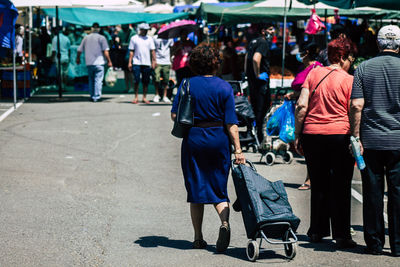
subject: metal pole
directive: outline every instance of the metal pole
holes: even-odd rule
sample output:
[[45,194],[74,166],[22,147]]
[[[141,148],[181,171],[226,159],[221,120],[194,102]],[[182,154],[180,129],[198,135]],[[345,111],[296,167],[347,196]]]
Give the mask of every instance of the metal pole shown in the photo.
[[33,20],[33,15],[32,6],[30,6],[29,9],[29,63],[32,62],[32,36]]
[[282,57],[282,75],[281,84],[281,88],[283,88],[284,80],[285,61],[285,57],[286,43],[286,33],[287,15],[287,0],[285,0],[284,11],[284,18],[283,35],[283,40]]
[[58,66],[57,73],[57,79],[59,95],[59,98],[62,98],[62,93],[61,74],[61,60],[60,45],[59,26],[59,19],[58,6],[56,6],[56,21],[57,39],[57,55],[58,63],[57,61]]
[[325,14],[324,12],[325,20],[325,28],[324,35],[325,43],[325,47],[327,47],[328,40],[327,37],[327,24],[328,26],[327,21],[327,9],[325,9]]
[[[26,43],[27,36],[26,35],[26,27],[27,23],[26,19],[29,12],[29,10],[27,7],[25,11],[24,22],[24,41],[23,46],[24,44],[24,56],[23,69],[24,83],[23,94],[23,98],[26,98],[26,70],[27,58],[25,57],[26,53],[27,46]],[[29,59],[30,57],[30,52],[28,58]],[[29,38],[29,33],[28,36]],[[29,49],[28,50],[29,52]],[[28,63],[29,65],[29,62]]]
[[14,110],[16,109],[16,105],[17,97],[16,98],[17,92],[17,86],[16,63],[16,50],[14,47],[13,52],[13,88],[14,104]]

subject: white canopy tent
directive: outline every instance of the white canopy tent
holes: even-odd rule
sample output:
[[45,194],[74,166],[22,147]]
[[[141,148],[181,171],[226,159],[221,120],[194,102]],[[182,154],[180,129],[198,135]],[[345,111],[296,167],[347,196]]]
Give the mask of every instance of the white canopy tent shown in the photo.
[[169,13],[173,13],[173,7],[167,3],[165,4],[156,4],[149,6],[148,5],[145,9],[144,7],[144,12],[151,13],[164,13],[162,14]]
[[207,4],[212,4],[221,3],[217,0],[200,0],[195,2],[191,5],[194,6],[200,6],[202,3]]

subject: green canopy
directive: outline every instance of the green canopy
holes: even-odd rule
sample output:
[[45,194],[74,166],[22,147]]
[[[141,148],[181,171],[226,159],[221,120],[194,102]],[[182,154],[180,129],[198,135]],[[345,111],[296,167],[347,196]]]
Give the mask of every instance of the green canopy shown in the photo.
[[[156,14],[146,13],[136,13],[113,11],[108,11],[86,8],[59,8],[59,18],[64,21],[73,24],[81,25],[86,26],[91,26],[94,22],[98,22],[101,26],[105,26],[123,24],[135,24],[143,22],[152,23],[162,23],[179,19],[183,19],[188,17],[187,13]],[[55,9],[44,9],[44,12],[49,16],[55,17],[56,13]]]
[[355,0],[355,7],[362,7],[367,6],[374,7],[391,10],[400,10],[400,1],[398,0]]
[[[229,25],[243,23],[258,23],[270,20],[283,20],[284,16],[284,0],[281,7],[268,7],[268,1],[274,1],[272,0],[257,1],[249,4],[233,7],[226,7],[226,8],[209,4],[202,4],[195,15],[204,19],[210,24],[218,24]],[[344,9],[339,11],[339,15],[358,18],[379,18],[387,15],[387,11],[381,11],[373,9]],[[290,20],[306,19],[310,17],[313,6],[311,5],[304,8],[292,8],[287,10],[287,18]],[[324,16],[326,11],[327,16],[334,16],[334,8],[330,9],[316,9],[317,14],[322,17]],[[263,6],[259,5],[263,2]],[[288,0],[288,7],[290,1]]]
[[334,6],[339,8],[348,9],[355,7],[373,7],[391,10],[400,10],[400,1],[398,0],[298,0],[306,4],[313,4],[317,2],[321,2],[331,6]]

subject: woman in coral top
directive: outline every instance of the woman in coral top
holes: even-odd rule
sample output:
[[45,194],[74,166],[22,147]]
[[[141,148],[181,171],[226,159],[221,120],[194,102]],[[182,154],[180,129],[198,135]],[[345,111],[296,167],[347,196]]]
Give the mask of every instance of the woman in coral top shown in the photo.
[[350,230],[350,217],[351,183],[354,165],[354,160],[349,150],[350,138],[350,126],[348,112],[353,80],[353,76],[348,74],[348,70],[353,62],[357,47],[348,39],[340,38],[328,43],[328,58],[332,64],[327,67],[321,67],[311,70],[303,84],[300,96],[297,105],[295,114],[296,118],[296,128],[295,132],[296,138],[295,145],[299,153],[304,154],[312,185],[311,192],[311,218],[310,227],[307,234],[312,242],[320,242],[322,238],[330,235],[330,228],[332,228],[332,236],[338,248],[350,248],[358,245],[351,239]]

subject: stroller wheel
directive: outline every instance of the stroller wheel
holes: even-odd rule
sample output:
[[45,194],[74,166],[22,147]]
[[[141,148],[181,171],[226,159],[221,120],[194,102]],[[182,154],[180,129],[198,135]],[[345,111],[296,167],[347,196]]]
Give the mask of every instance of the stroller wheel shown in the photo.
[[258,152],[258,148],[257,145],[252,145],[252,151],[253,153],[257,153]]
[[258,241],[253,240],[249,240],[247,244],[246,252],[247,256],[250,261],[254,262],[258,259],[259,253],[259,246],[257,242]]
[[291,260],[296,256],[297,250],[297,244],[295,243],[293,238],[289,238],[289,233],[290,235],[289,229],[288,232],[287,230],[283,239],[283,241],[293,241],[293,243],[285,244],[284,245],[285,254],[288,259]]
[[274,164],[275,160],[275,158],[276,158],[274,153],[270,152],[268,152],[265,157],[265,162],[268,166],[272,166]]
[[289,164],[292,162],[293,158],[293,153],[289,151],[288,152],[287,150],[283,156],[284,163]]

